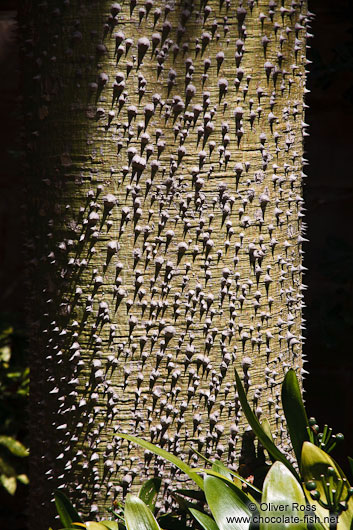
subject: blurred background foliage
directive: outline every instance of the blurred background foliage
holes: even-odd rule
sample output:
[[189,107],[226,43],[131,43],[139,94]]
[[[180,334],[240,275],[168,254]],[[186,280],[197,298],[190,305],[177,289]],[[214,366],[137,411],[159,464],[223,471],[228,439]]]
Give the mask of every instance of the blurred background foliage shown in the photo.
[[[27,415],[26,411],[29,391],[29,370],[24,331],[13,314],[0,314],[0,522],[5,517],[7,522],[10,515],[11,528],[17,528],[16,521],[22,524],[23,510],[12,510],[11,507],[19,501],[23,504],[22,498],[25,494],[25,488],[28,484],[27,472],[28,468],[27,433]],[[7,524],[2,527],[0,523],[0,528],[7,528]]]

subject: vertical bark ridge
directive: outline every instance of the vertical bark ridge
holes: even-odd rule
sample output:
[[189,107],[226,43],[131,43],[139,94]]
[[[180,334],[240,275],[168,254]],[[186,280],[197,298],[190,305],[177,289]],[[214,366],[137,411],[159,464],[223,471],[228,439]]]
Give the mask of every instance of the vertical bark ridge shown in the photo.
[[303,158],[306,35],[310,18],[305,0],[171,1],[72,2],[52,1],[25,7],[22,22],[28,81],[35,99],[28,122],[30,160],[36,176],[29,184],[30,206],[29,231],[33,233],[31,282],[35,302],[31,309],[34,316],[31,423],[32,449],[32,499],[40,502],[30,509],[33,529],[48,508],[53,487],[68,488],[82,511],[102,514],[112,499],[154,472],[163,473],[165,463],[121,442],[114,434],[121,431],[145,437],[192,462],[196,461],[188,446],[222,458],[237,469],[245,423],[236,394],[234,366],[242,373],[249,396],[259,418],[268,416],[277,442],[289,452],[280,403],[280,384],[289,366],[303,377],[302,326]]

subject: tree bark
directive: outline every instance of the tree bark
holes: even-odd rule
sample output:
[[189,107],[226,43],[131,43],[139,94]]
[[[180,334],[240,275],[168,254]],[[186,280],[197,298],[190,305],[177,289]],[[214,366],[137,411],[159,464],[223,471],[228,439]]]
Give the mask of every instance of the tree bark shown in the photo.
[[[146,438],[194,463],[190,446],[238,468],[245,423],[234,386],[234,367],[242,373],[249,397],[260,419],[268,416],[276,439],[284,451],[290,451],[280,404],[280,384],[289,366],[303,378],[302,329],[303,156],[306,37],[310,18],[305,0],[122,1],[118,4],[104,1],[53,1],[24,4],[21,16],[26,88],[25,100],[30,174],[28,181],[28,220],[30,241],[33,338],[32,342],[31,459],[32,472],[30,514],[32,528],[46,528],[52,512],[50,504],[54,487],[65,488],[86,516],[102,515],[113,499],[154,472],[163,475],[165,464],[122,442],[114,435],[121,431]],[[178,475],[168,473],[167,484]]]

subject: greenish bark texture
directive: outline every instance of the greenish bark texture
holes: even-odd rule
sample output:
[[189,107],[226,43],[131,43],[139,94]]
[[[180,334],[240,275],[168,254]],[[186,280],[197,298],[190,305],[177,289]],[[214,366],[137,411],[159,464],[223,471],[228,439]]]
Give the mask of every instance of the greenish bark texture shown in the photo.
[[156,472],[167,486],[183,480],[162,461],[115,437],[117,431],[141,436],[196,464],[190,445],[207,455],[217,456],[237,470],[245,423],[234,384],[234,367],[241,373],[251,403],[259,418],[268,417],[276,440],[285,452],[289,450],[280,403],[280,384],[289,366],[303,379],[302,330],[303,155],[306,41],[310,17],[305,0],[122,0],[118,3],[100,0],[52,0],[24,3],[20,19],[25,71],[25,99],[28,152],[28,230],[31,235],[29,276],[33,298],[30,310],[33,321],[31,419],[31,529],[47,529],[52,511],[52,492],[57,486],[66,491],[85,516],[103,515],[112,500]]

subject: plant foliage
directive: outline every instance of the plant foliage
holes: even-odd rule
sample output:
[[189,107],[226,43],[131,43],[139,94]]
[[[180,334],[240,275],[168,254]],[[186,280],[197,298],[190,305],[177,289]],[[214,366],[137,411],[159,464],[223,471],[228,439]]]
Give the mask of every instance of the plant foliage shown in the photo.
[[29,370],[26,362],[24,350],[24,342],[21,334],[6,322],[1,320],[0,325],[0,483],[10,495],[15,495],[18,483],[28,484],[26,459],[28,452],[23,442],[25,418],[25,407],[29,389]]
[[[142,485],[138,496],[127,494],[125,507],[119,504],[118,512],[111,510],[115,521],[83,522],[64,494],[56,493],[56,503],[62,524],[66,525],[65,530],[82,527],[88,530],[102,530],[106,528],[114,530],[187,530],[192,522],[204,530],[270,530],[274,528],[293,530],[346,530],[353,528],[353,489],[341,469],[327,452],[333,449],[331,440],[332,432],[325,426],[322,436],[311,436],[312,421],[308,420],[302,399],[299,385],[294,370],[288,370],[282,386],[282,402],[289,433],[297,460],[296,468],[276,446],[271,433],[270,425],[265,418],[261,424],[249,405],[245,391],[237,372],[236,377],[238,395],[245,415],[256,436],[275,462],[269,468],[261,490],[217,460],[211,461],[203,457],[206,465],[211,464],[211,468],[192,468],[172,454],[148,442],[126,434],[118,435],[131,443],[135,443],[172,463],[193,480],[198,489],[178,490],[171,495],[178,506],[169,514],[157,514],[156,501],[161,485],[160,478],[152,478]],[[280,514],[281,524],[274,523]]]

